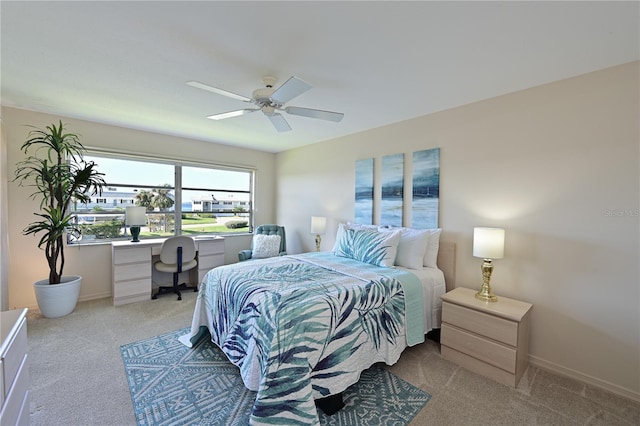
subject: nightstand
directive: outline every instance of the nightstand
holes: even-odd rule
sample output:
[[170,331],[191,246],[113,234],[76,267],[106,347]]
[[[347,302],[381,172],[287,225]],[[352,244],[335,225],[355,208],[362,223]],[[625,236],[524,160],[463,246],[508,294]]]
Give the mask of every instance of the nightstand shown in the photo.
[[516,386],[528,365],[528,354],[531,304],[499,296],[497,302],[485,302],[475,298],[476,290],[459,287],[442,296],[441,354],[444,358],[452,361],[468,369],[510,386]]

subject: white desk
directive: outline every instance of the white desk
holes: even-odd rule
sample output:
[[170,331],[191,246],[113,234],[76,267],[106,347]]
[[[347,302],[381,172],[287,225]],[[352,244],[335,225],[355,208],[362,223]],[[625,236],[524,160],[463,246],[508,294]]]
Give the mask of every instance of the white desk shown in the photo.
[[[143,301],[151,299],[153,283],[159,284],[161,280],[167,280],[166,285],[171,285],[171,277],[167,278],[167,274],[159,273],[153,269],[154,256],[159,256],[162,243],[165,239],[144,239],[137,243],[129,241],[112,241],[112,283],[113,305],[119,305]],[[224,238],[219,237],[194,239],[196,244],[198,267],[184,273],[188,278],[189,283],[197,285],[210,269],[224,264]]]

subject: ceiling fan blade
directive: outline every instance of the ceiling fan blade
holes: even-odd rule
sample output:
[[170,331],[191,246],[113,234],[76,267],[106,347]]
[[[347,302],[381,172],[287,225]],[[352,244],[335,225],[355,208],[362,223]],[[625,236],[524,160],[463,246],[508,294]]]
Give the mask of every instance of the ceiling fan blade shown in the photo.
[[278,132],[284,132],[289,131],[292,129],[291,128],[284,117],[280,114],[278,113],[274,113],[272,114],[265,114],[269,119]]
[[240,95],[221,89],[208,85],[194,81],[190,81],[186,83],[186,84],[191,86],[197,88],[209,91],[220,95],[239,100],[247,102],[251,102],[251,99],[244,96]]
[[284,83],[278,88],[274,91],[270,98],[274,101],[282,105],[312,88],[310,84],[299,78],[294,76],[292,76]]
[[326,120],[336,122],[340,122],[344,116],[344,114],[335,112],[313,109],[297,107],[293,106],[289,106],[282,109],[289,114],[303,116],[313,118]]
[[216,114],[206,117],[213,120],[220,120],[224,119],[238,116],[257,111],[261,110],[259,109],[240,109],[242,110],[238,110],[222,113]]

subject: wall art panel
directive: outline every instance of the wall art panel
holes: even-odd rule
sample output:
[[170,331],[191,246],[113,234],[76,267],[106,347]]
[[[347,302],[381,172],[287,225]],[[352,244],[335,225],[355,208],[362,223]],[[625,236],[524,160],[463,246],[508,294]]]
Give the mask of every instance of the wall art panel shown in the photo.
[[387,155],[382,158],[382,189],[381,212],[381,221],[380,225],[389,226],[402,226],[403,214],[404,173],[404,154]]
[[438,215],[439,207],[440,158],[440,148],[426,150],[413,152],[413,182],[412,205],[411,211],[412,215],[412,227],[425,229],[428,228],[438,228],[439,219]]
[[374,168],[374,158],[356,161],[355,196],[355,209],[354,222],[362,224],[373,224],[373,190]]

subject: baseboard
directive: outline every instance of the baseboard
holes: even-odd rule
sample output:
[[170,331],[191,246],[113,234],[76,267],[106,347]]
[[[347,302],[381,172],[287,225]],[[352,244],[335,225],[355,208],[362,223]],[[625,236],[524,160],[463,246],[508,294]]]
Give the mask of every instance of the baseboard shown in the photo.
[[[85,295],[78,298],[78,302],[83,302],[100,299],[109,298],[113,297],[111,291],[106,291],[108,292],[97,293],[89,295]],[[40,311],[37,304],[26,306],[20,306],[27,308],[30,312],[35,311]],[[10,309],[16,309],[20,307],[13,307]],[[151,300],[150,298],[149,296],[149,300]]]
[[640,393],[627,389],[615,384],[584,374],[572,369],[556,364],[534,356],[529,355],[529,363],[532,365],[559,375],[571,378],[593,386],[607,391],[627,398],[640,403]]
[[112,296],[112,292],[110,291],[105,291],[107,292],[96,293],[88,295],[80,296],[78,300],[79,302],[83,302],[100,299],[107,298],[111,298]]
[[[27,308],[29,312],[38,311],[39,313],[39,309],[37,305],[37,304],[33,305],[23,306],[21,307]],[[17,306],[12,306],[11,309],[17,309],[22,308]]]

